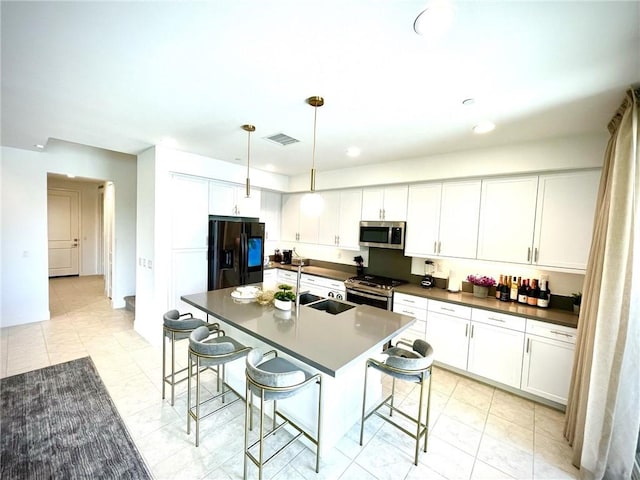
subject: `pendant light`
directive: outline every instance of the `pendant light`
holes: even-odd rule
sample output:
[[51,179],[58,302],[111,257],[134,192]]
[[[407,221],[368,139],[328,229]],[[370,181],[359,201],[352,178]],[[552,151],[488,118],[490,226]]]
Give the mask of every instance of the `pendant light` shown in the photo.
[[246,198],[250,198],[250,157],[251,133],[255,131],[255,125],[246,124],[242,125],[242,129],[248,133],[247,154],[247,164],[246,185]]
[[302,197],[301,204],[301,208],[307,216],[314,217],[319,215],[323,209],[324,203],[322,196],[315,192],[315,175],[316,177],[315,162],[316,141],[317,133],[317,109],[324,105],[324,99],[319,96],[313,96],[306,99],[306,102],[314,108],[313,144],[312,153],[312,164],[310,178],[310,191]]

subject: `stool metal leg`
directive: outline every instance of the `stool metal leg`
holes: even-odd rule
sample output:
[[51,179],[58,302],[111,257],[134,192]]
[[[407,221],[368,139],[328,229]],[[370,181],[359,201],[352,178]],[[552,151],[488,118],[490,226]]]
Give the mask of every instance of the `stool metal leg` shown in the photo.
[[164,329],[163,330],[163,338],[162,353],[163,357],[162,362],[162,398],[164,401],[165,397],[166,377],[166,335]]
[[198,356],[196,359],[196,409],[195,422],[196,426],[195,441],[195,446],[198,447],[199,445],[199,434],[200,412],[200,359]]
[[175,385],[175,332],[171,332],[171,373],[172,371],[171,378],[171,404],[173,407],[175,397],[174,393]]
[[362,413],[361,418],[361,422],[360,441],[359,443],[361,447],[363,444],[363,435],[365,419],[366,394],[367,392],[367,383],[369,363],[368,364],[368,360],[365,365],[364,389],[363,396]]

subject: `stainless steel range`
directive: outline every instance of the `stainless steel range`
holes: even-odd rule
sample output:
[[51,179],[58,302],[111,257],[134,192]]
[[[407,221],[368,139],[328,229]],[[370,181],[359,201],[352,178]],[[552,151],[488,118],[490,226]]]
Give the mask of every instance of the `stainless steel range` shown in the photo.
[[361,275],[349,279],[345,281],[346,293],[346,300],[353,303],[360,304],[369,305],[391,311],[392,307],[393,289],[399,285],[406,283],[405,281],[385,277],[370,275]]

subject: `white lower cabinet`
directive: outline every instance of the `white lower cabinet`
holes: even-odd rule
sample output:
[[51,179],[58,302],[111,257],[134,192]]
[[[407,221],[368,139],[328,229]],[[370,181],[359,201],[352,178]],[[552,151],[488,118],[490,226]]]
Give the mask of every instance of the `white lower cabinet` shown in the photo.
[[393,312],[411,316],[416,318],[416,322],[400,334],[394,338],[394,344],[398,341],[403,341],[412,344],[417,339],[425,340],[426,332],[426,324],[428,299],[421,297],[399,293],[394,293],[393,300]]
[[477,309],[473,309],[469,345],[467,369],[470,372],[515,388],[520,388],[524,338],[525,322],[524,318]]
[[528,392],[561,404],[566,405],[573,366],[576,336],[576,329],[567,327],[550,324],[528,319],[527,324],[527,333],[525,339],[525,350],[522,368],[522,378],[521,389]]
[[297,273],[289,270],[277,269],[277,284],[284,284],[289,285],[295,288],[297,281]]
[[467,366],[471,310],[469,307],[432,300],[430,300],[428,306],[426,341],[434,348],[434,360],[464,370]]
[[265,269],[263,272],[263,287],[266,289],[276,289],[278,281],[278,269]]

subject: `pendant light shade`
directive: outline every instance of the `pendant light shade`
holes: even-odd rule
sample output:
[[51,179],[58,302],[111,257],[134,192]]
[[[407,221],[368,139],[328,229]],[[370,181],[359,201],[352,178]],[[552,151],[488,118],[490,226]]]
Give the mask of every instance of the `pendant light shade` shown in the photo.
[[249,198],[250,196],[250,192],[251,188],[250,183],[250,157],[251,137],[251,133],[255,131],[255,125],[246,124],[242,125],[242,129],[248,133],[247,154],[247,163],[246,186],[246,197]]

